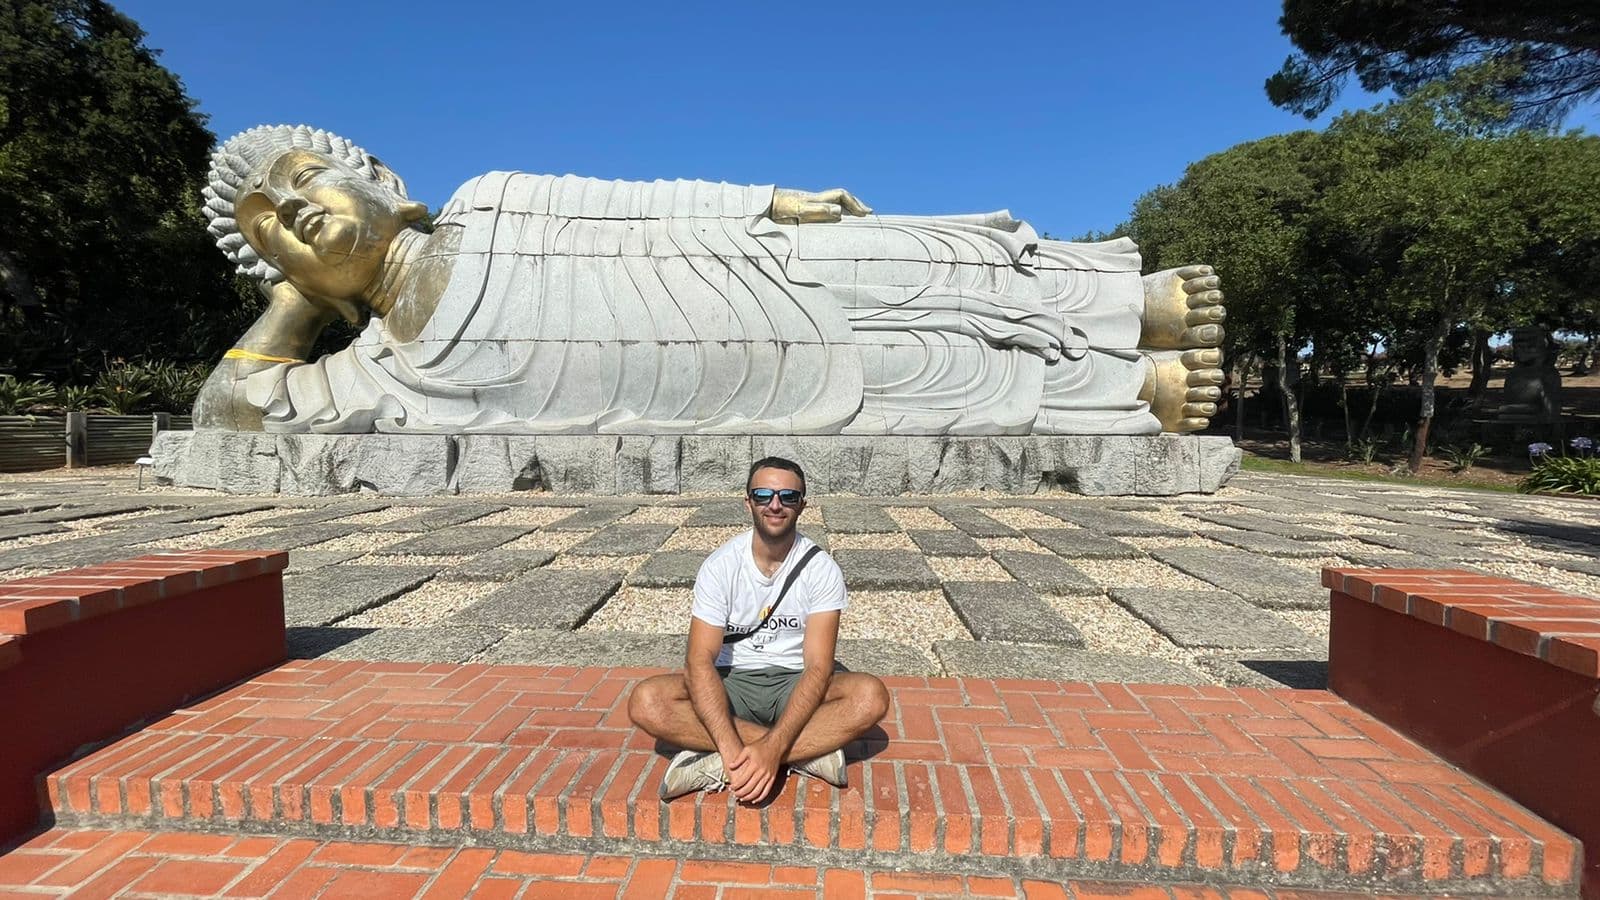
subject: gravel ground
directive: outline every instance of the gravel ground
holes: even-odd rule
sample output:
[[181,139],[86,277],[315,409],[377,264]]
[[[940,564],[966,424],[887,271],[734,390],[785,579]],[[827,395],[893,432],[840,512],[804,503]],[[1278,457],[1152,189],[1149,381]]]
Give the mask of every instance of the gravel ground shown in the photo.
[[648,559],[648,555],[620,556],[585,556],[561,554],[543,568],[557,570],[607,571],[622,572],[630,574]]
[[417,535],[397,532],[374,531],[359,532],[302,548],[309,551],[332,551],[369,553],[414,537]]
[[696,507],[648,506],[636,510],[619,521],[626,524],[663,524],[680,525],[696,511]]
[[1212,591],[1214,587],[1164,564],[1148,559],[1132,560],[1075,559],[1069,562],[1103,588],[1122,587],[1136,587]]
[[502,546],[524,549],[541,549],[559,553],[585,540],[596,532],[592,531],[537,531],[521,537]]
[[984,549],[992,553],[998,551],[1013,551],[1033,553],[1050,553],[1048,549],[1026,537],[1016,537],[978,538],[974,540]]
[[829,550],[916,550],[916,546],[909,536],[903,533],[889,533],[847,534],[832,534],[829,539]]
[[416,627],[432,625],[480,600],[502,586],[496,582],[456,581],[433,580],[389,602],[365,611],[338,623],[342,627]]
[[943,581],[1010,581],[1014,580],[1008,572],[990,557],[940,557],[928,556],[926,560],[937,576]]
[[862,638],[882,638],[929,649],[935,641],[951,639],[971,639],[971,635],[963,625],[940,591],[907,592],[903,591],[859,591],[850,593],[848,610],[841,617],[840,637],[849,639]]
[[1033,528],[1050,529],[1064,529],[1077,527],[1071,523],[1037,510],[1023,507],[1001,507],[987,508],[980,510],[983,514],[1005,525],[1018,530]]
[[388,508],[344,517],[334,520],[340,524],[363,525],[379,525],[397,520],[407,516],[426,511],[426,507],[393,506]]
[[693,604],[693,591],[689,588],[644,588],[624,586],[597,611],[579,630],[584,631],[622,631],[671,634],[682,634],[687,632]]
[[489,526],[525,526],[542,527],[577,512],[580,507],[540,506],[526,506],[507,509],[473,521],[472,525]]
[[676,550],[693,550],[709,552],[716,549],[747,529],[740,527],[695,527],[678,529],[661,547],[661,551]]
[[369,554],[349,560],[346,564],[351,565],[431,566],[442,569],[462,564],[475,558],[471,555]]
[[924,507],[890,507],[885,510],[904,530],[952,530],[956,527],[930,508]]
[[1600,599],[1600,578],[1555,568],[1536,562],[1479,562],[1472,565],[1487,572],[1544,586],[1586,597]]
[[1043,598],[1082,633],[1087,651],[1153,656],[1182,664],[1192,662],[1193,655],[1175,645],[1146,623],[1104,596],[1051,596]]
[[1269,612],[1264,611],[1265,615],[1276,616],[1286,621],[1293,626],[1324,642],[1328,640],[1330,616],[1326,610],[1274,610]]

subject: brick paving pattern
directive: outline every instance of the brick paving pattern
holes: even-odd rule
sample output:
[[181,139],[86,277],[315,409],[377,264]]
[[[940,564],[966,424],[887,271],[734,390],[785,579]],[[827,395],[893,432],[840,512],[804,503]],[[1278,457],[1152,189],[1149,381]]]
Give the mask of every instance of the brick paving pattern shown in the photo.
[[352,898],[556,898],[560,900],[676,898],[683,900],[757,900],[946,897],[1027,898],[1031,900],[1335,900],[1355,895],[1283,890],[1271,891],[1195,885],[1143,886],[1103,882],[1058,883],[1006,877],[814,867],[737,862],[374,843],[195,833],[54,829],[39,835],[0,859],[0,897],[213,897]]
[[1577,854],[1573,840],[1326,692],[1199,686],[1098,684],[890,677],[893,703],[881,731],[856,748],[844,792],[792,776],[767,806],[740,806],[726,793],[699,794],[661,805],[654,796],[667,761],[626,719],[625,694],[645,670],[305,661],[290,663],[175,713],[48,776],[49,801],[61,823],[92,827],[265,829],[321,839],[357,833],[407,841],[447,833],[508,849],[552,850],[580,838],[588,849],[624,855],[673,847],[683,854],[767,858],[770,863],[826,865],[830,853],[866,854],[879,865],[1012,878],[1137,876],[1350,887],[1461,886],[1483,879],[1531,892],[1572,883]]

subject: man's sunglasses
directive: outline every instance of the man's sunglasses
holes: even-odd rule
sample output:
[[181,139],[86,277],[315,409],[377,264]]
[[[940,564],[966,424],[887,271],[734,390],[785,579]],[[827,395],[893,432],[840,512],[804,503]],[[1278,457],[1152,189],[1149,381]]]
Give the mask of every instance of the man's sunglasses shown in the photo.
[[793,507],[798,505],[803,501],[803,491],[792,489],[785,489],[777,490],[766,488],[749,489],[748,496],[758,506],[768,506],[775,495],[784,507]]

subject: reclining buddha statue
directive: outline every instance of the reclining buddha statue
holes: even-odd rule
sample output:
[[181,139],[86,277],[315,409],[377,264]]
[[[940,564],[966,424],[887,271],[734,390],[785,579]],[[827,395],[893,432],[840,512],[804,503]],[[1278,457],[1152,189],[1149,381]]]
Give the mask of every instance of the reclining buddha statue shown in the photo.
[[[425,229],[426,206],[408,199],[402,179],[363,149],[331,133],[300,126],[262,126],[232,137],[214,154],[204,211],[220,248],[266,292],[267,309],[214,369],[195,405],[196,427],[242,431],[337,433],[884,434],[1150,434],[1199,430],[1217,410],[1223,311],[1217,277],[1204,265],[1140,276],[1140,255],[1132,240],[1074,243],[1046,240],[1007,213],[924,217],[878,215],[845,190],[811,192],[691,181],[632,182],[494,171],[465,182]],[[319,333],[337,317],[369,322],[348,348],[307,360]]]

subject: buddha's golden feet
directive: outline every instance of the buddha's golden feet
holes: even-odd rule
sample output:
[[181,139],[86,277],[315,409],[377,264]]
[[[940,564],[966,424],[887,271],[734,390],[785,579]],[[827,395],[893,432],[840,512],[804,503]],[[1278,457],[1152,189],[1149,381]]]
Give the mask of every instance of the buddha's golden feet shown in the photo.
[[1149,402],[1151,411],[1161,423],[1163,432],[1188,433],[1205,429],[1217,411],[1224,375],[1221,369],[1222,354],[1220,349],[1207,348],[1184,351],[1155,351],[1146,353],[1152,363],[1143,398]]
[[1226,315],[1219,278],[1211,267],[1202,265],[1171,269],[1145,276],[1142,280],[1145,297],[1140,343],[1141,350],[1187,350],[1220,346],[1224,335],[1222,324]]

